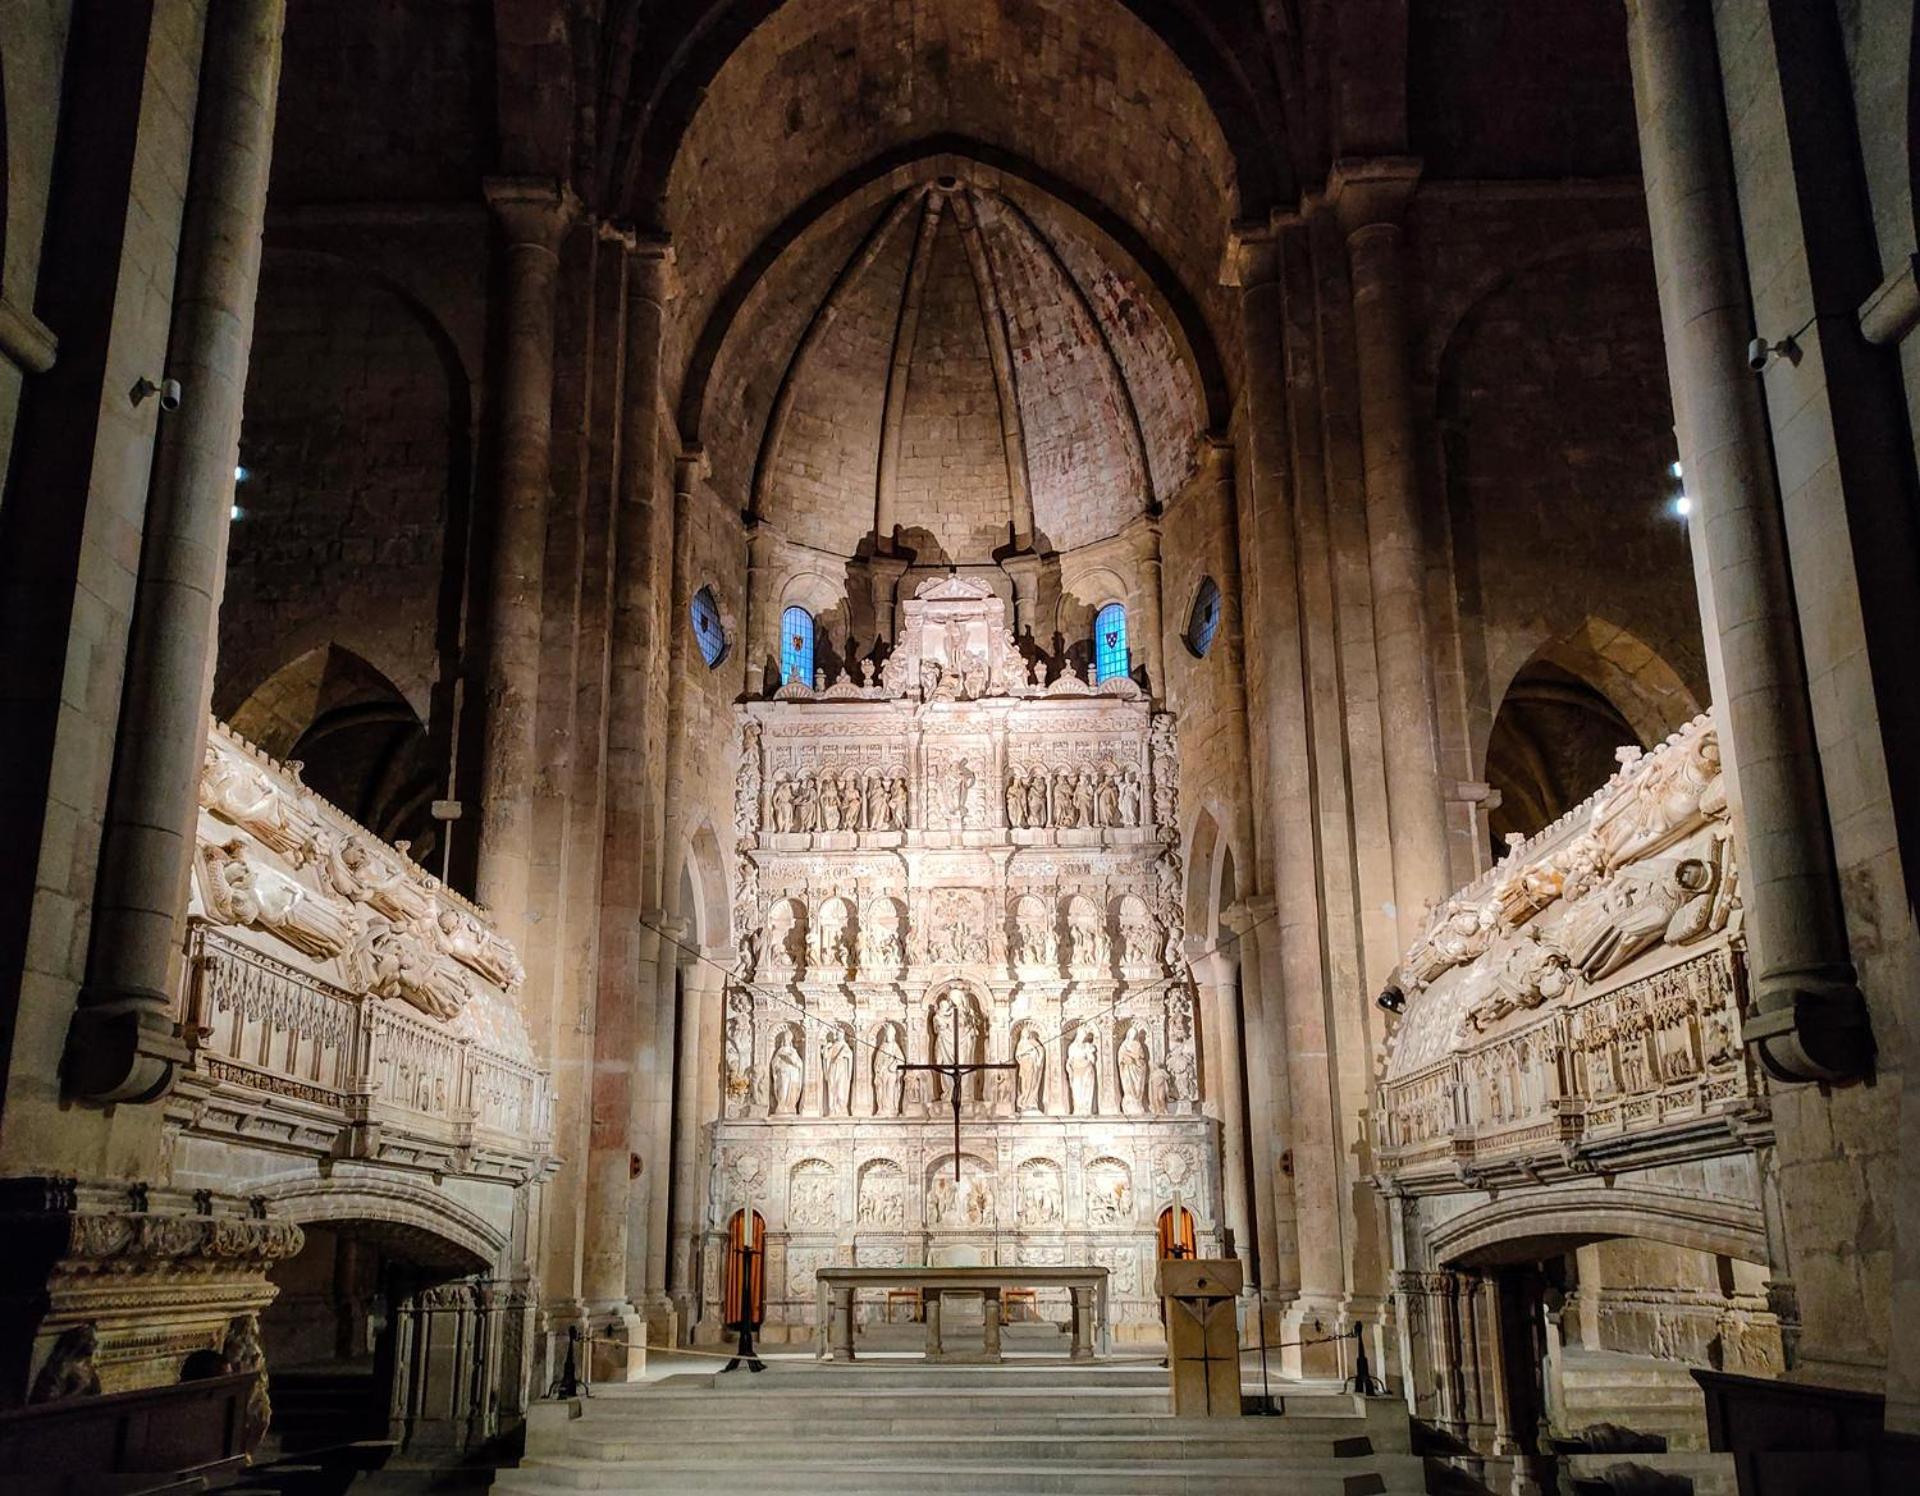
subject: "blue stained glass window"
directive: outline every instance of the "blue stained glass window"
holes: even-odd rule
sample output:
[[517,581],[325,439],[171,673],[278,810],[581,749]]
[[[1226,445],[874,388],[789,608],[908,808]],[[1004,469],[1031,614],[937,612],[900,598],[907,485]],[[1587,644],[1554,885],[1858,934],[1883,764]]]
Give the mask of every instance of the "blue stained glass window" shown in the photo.
[[802,607],[788,607],[782,614],[781,670],[782,684],[796,682],[809,686],[813,684],[815,652],[815,623],[811,615]]
[[1209,651],[1219,626],[1222,602],[1219,588],[1210,576],[1201,581],[1195,597],[1186,635],[1186,644],[1195,657],[1204,658]]
[[1123,604],[1113,603],[1100,609],[1095,620],[1095,683],[1127,675],[1129,671],[1126,612]]
[[697,643],[709,669],[716,668],[727,655],[728,643],[715,598],[709,586],[702,586],[691,601],[691,619]]

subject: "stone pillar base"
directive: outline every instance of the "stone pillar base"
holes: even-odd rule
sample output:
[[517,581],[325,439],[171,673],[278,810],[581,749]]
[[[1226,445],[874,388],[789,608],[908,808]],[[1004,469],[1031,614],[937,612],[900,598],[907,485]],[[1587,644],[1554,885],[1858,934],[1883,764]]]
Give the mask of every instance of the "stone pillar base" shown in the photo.
[[1336,1380],[1347,1375],[1341,1335],[1347,1322],[1340,1301],[1331,1299],[1320,1300],[1301,1297],[1293,1300],[1281,1318],[1279,1363],[1283,1377],[1300,1380]]
[[644,1343],[655,1346],[678,1346],[682,1321],[679,1308],[670,1298],[661,1297],[647,1300],[638,1307],[644,1321]]
[[589,1379],[595,1383],[628,1382],[643,1379],[646,1370],[648,1321],[630,1305],[622,1304],[594,1311],[589,1322],[593,1340],[589,1361]]

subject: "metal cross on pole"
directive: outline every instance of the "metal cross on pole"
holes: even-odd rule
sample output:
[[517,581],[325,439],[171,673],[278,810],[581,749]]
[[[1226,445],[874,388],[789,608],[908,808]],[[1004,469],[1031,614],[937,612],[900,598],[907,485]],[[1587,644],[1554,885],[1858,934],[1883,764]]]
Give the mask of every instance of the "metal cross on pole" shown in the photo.
[[960,1017],[958,1005],[952,1006],[954,1059],[952,1063],[904,1064],[900,1067],[903,1071],[929,1071],[948,1077],[954,1129],[954,1170],[956,1183],[961,1180],[960,1156],[962,1103],[961,1084],[963,1077],[979,1072],[998,1070],[1018,1070],[1017,1064],[1008,1062],[982,1063],[960,1063]]

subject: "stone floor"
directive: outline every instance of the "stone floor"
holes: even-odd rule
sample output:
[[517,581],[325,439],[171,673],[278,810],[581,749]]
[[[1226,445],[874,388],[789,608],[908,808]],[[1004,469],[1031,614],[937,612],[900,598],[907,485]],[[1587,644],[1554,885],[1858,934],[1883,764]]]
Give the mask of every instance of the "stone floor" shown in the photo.
[[[1165,1371],[1149,1359],[1070,1365],[1056,1358],[1013,1358],[999,1366],[930,1366],[921,1359],[879,1357],[844,1366],[773,1356],[764,1374],[721,1374],[712,1360],[690,1370],[684,1357],[659,1357],[646,1382],[598,1389],[590,1399],[538,1404],[529,1423],[525,1459],[497,1476],[495,1491],[556,1496],[565,1492],[831,1492],[838,1496],[877,1496],[881,1493],[1075,1493],[1245,1496],[1282,1490],[1297,1496],[1424,1491],[1421,1460],[1409,1453],[1407,1414],[1398,1400],[1363,1400],[1334,1388],[1272,1382],[1278,1416],[1219,1421],[1176,1419],[1170,1413]],[[1244,1390],[1260,1394],[1256,1363]]]

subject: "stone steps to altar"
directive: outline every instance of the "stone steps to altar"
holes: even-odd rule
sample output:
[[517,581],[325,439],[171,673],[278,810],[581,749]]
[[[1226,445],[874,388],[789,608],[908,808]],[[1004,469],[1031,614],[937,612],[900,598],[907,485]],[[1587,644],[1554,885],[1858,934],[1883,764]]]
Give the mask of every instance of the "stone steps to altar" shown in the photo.
[[1163,1369],[1066,1366],[1026,1367],[776,1367],[766,1375],[672,1376],[650,1384],[602,1388],[591,1400],[536,1405],[529,1420],[526,1458],[518,1469],[502,1471],[494,1489],[508,1496],[720,1491],[829,1492],[842,1496],[922,1492],[1132,1496],[1136,1493],[1216,1493],[1220,1496],[1355,1496],[1424,1491],[1423,1462],[1409,1452],[1404,1406],[1326,1390],[1284,1391],[1282,1416],[1216,1421],[1172,1417]]

